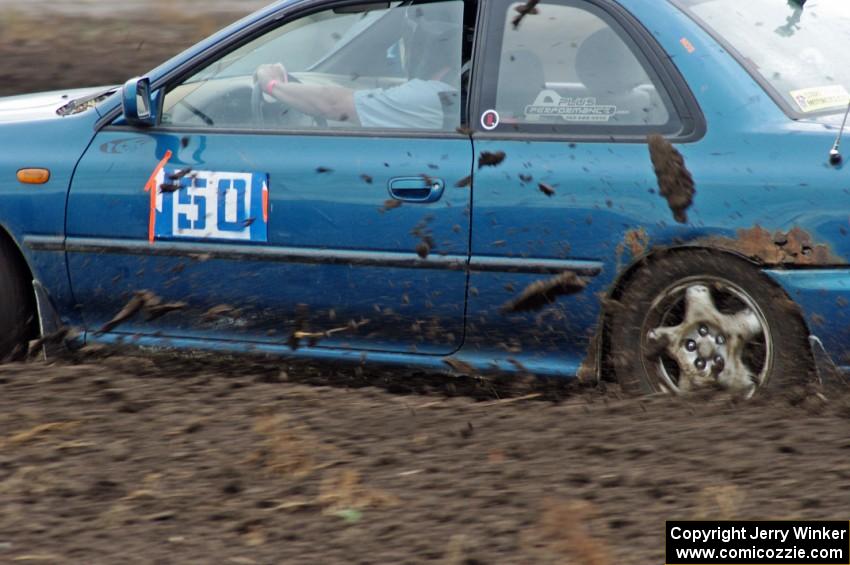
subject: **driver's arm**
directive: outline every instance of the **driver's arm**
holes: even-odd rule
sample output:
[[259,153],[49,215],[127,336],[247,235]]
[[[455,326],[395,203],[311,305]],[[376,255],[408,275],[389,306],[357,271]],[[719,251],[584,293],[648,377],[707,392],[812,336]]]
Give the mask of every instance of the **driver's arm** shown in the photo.
[[257,70],[257,81],[266,92],[287,105],[297,110],[310,115],[324,118],[335,121],[345,121],[358,125],[359,121],[354,102],[354,91],[347,88],[335,86],[324,86],[287,82],[285,78],[286,72],[282,65],[264,65]]
[[323,117],[329,120],[348,122],[359,124],[355,108],[353,91],[344,87],[310,85],[295,83],[279,83],[274,83],[273,87],[269,92],[277,99],[301,112],[314,116]]

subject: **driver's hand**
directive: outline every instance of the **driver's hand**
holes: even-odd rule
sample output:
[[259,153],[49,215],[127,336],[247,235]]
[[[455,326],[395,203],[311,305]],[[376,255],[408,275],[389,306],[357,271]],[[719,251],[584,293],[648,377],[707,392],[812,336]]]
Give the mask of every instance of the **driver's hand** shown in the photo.
[[255,79],[260,86],[265,87],[270,81],[275,80],[282,82],[287,82],[287,72],[285,68],[282,64],[279,63],[275,64],[268,64],[259,66],[255,74]]

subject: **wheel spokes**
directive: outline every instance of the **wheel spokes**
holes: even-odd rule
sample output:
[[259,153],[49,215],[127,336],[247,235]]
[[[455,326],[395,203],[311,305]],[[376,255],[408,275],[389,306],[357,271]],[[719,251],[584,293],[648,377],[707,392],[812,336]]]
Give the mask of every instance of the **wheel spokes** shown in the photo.
[[[681,323],[675,326],[661,326],[650,330],[646,335],[644,355],[655,363],[668,387],[672,387],[674,392],[686,392],[714,382],[728,389],[745,392],[749,396],[762,381],[744,360],[744,352],[748,343],[766,332],[760,317],[750,306],[752,302],[744,300],[744,309],[734,314],[725,314],[716,307],[711,288],[703,284],[694,284],[684,289],[684,293],[678,295],[684,304],[684,315]],[[663,364],[664,353],[678,366],[678,379],[671,378]]]
[[704,324],[707,323],[713,325],[719,326],[724,316],[716,307],[709,288],[703,285],[694,285],[687,288],[685,299],[686,312],[684,325]]
[[725,316],[727,322],[724,331],[729,335],[737,335],[742,339],[744,343],[748,342],[762,334],[764,329],[760,320],[753,310],[748,308],[732,316]]
[[652,330],[647,334],[648,350],[646,353],[649,357],[656,357],[665,351],[674,356],[677,345],[683,340],[682,325],[674,327],[660,327]]
[[760,383],[759,378],[746,365],[739,354],[734,356],[729,361],[727,369],[718,375],[718,383],[726,389],[745,392],[750,397]]

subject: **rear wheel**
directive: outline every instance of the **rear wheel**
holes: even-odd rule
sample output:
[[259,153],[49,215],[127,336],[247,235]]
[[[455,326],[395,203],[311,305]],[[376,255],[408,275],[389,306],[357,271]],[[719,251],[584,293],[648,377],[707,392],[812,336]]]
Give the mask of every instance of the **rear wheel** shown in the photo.
[[754,266],[740,258],[701,250],[678,252],[652,260],[630,280],[620,299],[622,307],[611,319],[609,346],[613,368],[618,381],[626,391],[637,393],[669,392],[678,394],[713,386],[750,396],[760,388],[806,382],[813,377],[813,364],[807,341],[807,331],[794,305],[781,290],[764,277]]
[[16,250],[10,242],[0,238],[0,361],[17,352],[23,352],[28,340],[34,336],[36,327],[35,304],[31,281],[26,274],[26,270]]

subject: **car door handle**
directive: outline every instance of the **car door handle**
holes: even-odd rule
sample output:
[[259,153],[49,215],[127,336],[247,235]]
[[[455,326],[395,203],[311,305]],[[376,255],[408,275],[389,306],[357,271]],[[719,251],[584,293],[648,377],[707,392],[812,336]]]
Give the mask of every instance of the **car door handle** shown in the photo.
[[391,196],[395,199],[406,202],[417,203],[432,203],[440,200],[445,190],[445,182],[441,179],[420,176],[418,177],[409,177],[392,179],[389,184],[389,191]]

